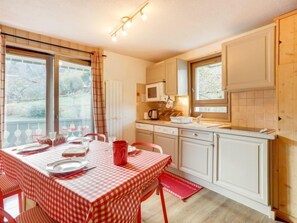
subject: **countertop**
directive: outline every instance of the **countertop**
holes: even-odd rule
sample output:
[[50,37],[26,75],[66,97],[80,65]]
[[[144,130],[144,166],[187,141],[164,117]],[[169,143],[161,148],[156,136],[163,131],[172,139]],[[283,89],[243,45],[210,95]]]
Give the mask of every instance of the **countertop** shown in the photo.
[[218,133],[220,133],[231,134],[236,135],[252,137],[266,139],[273,140],[276,138],[276,134],[274,130],[273,129],[269,129],[266,133],[262,133],[258,131],[255,129],[252,130],[248,128],[237,128],[233,127],[234,129],[227,128],[232,126],[230,124],[218,123],[203,122],[199,123],[190,123],[186,124],[172,123],[170,121],[150,120],[137,120],[136,123],[140,123],[147,124],[165,126],[178,128],[196,130]]

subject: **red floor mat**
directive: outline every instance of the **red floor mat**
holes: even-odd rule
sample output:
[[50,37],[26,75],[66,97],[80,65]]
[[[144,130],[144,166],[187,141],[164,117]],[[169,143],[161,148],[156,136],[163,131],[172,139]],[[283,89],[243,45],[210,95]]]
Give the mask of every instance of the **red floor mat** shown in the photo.
[[200,191],[203,187],[194,183],[191,182],[176,175],[172,174],[168,172],[164,172],[160,177],[160,181],[162,185],[163,185],[165,190],[177,197],[183,200],[187,198]]

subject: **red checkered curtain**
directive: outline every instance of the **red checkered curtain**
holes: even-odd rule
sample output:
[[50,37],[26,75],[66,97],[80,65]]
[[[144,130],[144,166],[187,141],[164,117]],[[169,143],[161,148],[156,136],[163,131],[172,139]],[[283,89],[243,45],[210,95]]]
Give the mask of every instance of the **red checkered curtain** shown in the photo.
[[92,82],[93,104],[93,109],[94,119],[95,131],[98,133],[102,133],[106,135],[107,137],[106,120],[106,112],[105,97],[104,93],[103,76],[103,60],[102,51],[100,48],[99,50],[94,52],[91,56],[91,62],[92,78]]
[[[3,35],[1,35],[0,42],[0,149],[2,149],[4,144],[3,142],[4,136],[4,125],[5,99],[5,53],[6,49],[5,40],[5,36]],[[3,174],[2,158],[0,156],[0,174]]]
[[3,144],[4,131],[4,125],[5,99],[5,50],[6,52],[5,36],[3,35],[1,35],[0,44],[0,147],[2,150],[4,143]]

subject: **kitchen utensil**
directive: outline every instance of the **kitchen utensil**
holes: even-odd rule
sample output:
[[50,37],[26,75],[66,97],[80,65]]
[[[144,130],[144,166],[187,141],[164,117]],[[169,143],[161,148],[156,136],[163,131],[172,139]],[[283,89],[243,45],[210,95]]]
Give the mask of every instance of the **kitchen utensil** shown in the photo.
[[153,109],[148,112],[148,116],[151,118],[149,119],[156,120],[158,119],[158,110],[157,109]]
[[123,165],[127,164],[128,150],[128,143],[124,140],[119,140],[114,142],[113,143],[113,160],[114,164],[120,166],[118,165]]
[[150,119],[148,115],[148,112],[144,112],[144,120],[146,120]]

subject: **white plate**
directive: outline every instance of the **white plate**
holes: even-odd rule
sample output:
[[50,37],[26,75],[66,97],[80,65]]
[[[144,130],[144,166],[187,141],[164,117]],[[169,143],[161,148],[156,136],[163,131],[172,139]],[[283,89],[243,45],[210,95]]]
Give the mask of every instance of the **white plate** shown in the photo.
[[88,141],[89,141],[93,140],[87,137],[71,137],[69,138],[68,139],[68,143],[80,143]]
[[65,159],[54,162],[47,165],[46,168],[47,171],[53,174],[64,174],[74,172],[79,170],[83,168],[87,165],[88,161],[84,159],[80,158],[72,158],[70,159]]
[[33,144],[28,144],[21,147],[16,150],[20,153],[25,152],[27,152],[36,151],[44,149],[50,146],[47,144],[31,143]]
[[128,153],[131,153],[135,151],[136,149],[136,147],[132,146],[129,145],[128,148]]

